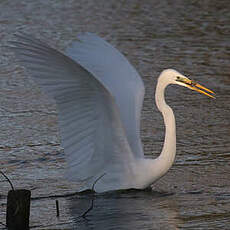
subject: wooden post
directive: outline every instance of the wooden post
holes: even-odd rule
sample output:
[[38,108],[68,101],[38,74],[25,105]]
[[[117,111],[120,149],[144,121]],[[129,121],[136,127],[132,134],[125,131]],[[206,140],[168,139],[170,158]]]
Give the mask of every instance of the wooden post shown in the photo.
[[19,190],[11,190],[8,192],[7,201],[7,208],[6,223],[8,230],[29,230],[29,225],[30,205],[30,201],[31,193],[29,190],[21,189]]

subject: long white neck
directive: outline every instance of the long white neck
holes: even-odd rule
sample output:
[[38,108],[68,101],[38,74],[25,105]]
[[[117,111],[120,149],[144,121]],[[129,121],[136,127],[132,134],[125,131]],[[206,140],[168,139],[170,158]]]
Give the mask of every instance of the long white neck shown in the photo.
[[[171,108],[167,105],[165,101],[164,94],[165,89],[169,83],[164,78],[160,76],[157,84],[155,96],[156,104],[158,108],[162,114],[164,119],[165,129],[165,134],[164,145],[161,153],[159,157],[155,160],[156,164],[152,166],[155,167],[157,166],[157,170],[158,178],[162,176],[169,170],[173,163],[175,158],[176,152],[176,132],[175,119],[174,114]],[[153,170],[156,172],[156,169]]]

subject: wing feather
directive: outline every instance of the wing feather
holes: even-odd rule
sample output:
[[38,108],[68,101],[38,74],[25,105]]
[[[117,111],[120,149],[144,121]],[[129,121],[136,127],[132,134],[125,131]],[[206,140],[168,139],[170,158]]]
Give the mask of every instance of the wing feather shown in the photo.
[[129,169],[128,162],[132,161],[134,156],[127,139],[118,108],[111,93],[89,72],[75,61],[40,41],[27,35],[17,35],[18,42],[11,42],[11,47],[20,61],[26,68],[35,81],[38,83],[45,92],[56,100],[58,111],[59,124],[62,143],[65,153],[68,165],[68,178],[77,181],[92,181],[92,178],[97,178],[104,173],[109,173],[109,171],[114,165],[119,164],[119,170],[121,170],[121,175]]
[[67,54],[91,73],[105,86],[106,86],[114,97],[118,106],[122,122],[124,125],[128,140],[132,150],[137,157],[143,157],[143,152],[140,135],[140,123],[141,113],[145,89],[142,79],[134,68],[122,54],[116,49],[104,40],[92,33],[86,33],[78,35],[76,42],[72,43],[70,47],[66,50]]

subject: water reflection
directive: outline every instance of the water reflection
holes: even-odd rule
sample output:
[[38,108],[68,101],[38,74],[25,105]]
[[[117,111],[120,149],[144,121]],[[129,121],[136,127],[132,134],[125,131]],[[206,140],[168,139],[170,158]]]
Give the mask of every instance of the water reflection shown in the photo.
[[109,193],[100,195],[95,195],[94,208],[87,215],[86,219],[78,218],[87,210],[91,203],[91,199],[89,195],[75,197],[69,200],[71,213],[74,218],[75,225],[80,229],[152,229],[159,229],[159,227],[167,229],[178,229],[178,223],[182,221],[178,219],[178,212],[176,204],[171,197],[173,194],[153,192],[154,191],[145,191],[129,190],[131,191]]
[[[226,209],[229,205],[229,193],[218,193],[213,197],[202,191],[194,191],[183,193],[174,194],[154,192],[155,191],[145,191],[129,190],[131,191],[116,192],[98,195],[89,194],[72,197],[68,201],[71,215],[72,215],[75,228],[84,230],[93,229],[104,229],[108,230],[117,229],[157,229],[168,229],[172,230],[181,229],[191,229],[204,228],[208,226],[212,229],[216,229],[221,228],[230,224],[230,213],[226,213]],[[94,196],[94,207],[87,215],[85,219],[80,217],[91,205],[92,196]]]

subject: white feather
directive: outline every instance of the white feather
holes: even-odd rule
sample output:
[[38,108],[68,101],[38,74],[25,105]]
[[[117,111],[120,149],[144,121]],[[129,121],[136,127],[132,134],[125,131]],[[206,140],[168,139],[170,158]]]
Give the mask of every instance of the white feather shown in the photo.
[[85,181],[85,189],[91,189],[96,180],[95,191],[100,192],[111,190],[134,188],[143,189],[162,177],[170,168],[174,161],[176,153],[176,128],[173,110],[166,104],[164,96],[165,88],[170,84],[178,84],[213,97],[211,90],[197,84],[176,71],[171,69],[165,70],[159,75],[155,96],[156,104],[164,119],[165,127],[165,136],[164,145],[160,156],[155,159],[148,159],[144,157],[139,134],[140,122],[140,117],[144,93],[144,88],[142,80],[123,55],[105,41],[92,34],[84,34],[79,36],[79,40],[72,45],[68,50],[69,57],[51,48],[37,39],[24,35],[18,35],[19,42],[12,42],[14,51],[22,63],[45,91],[56,100],[59,113],[59,123],[62,141],[68,164],[68,178],[78,181]]
[[143,157],[144,155],[141,142],[140,133],[140,122],[142,106],[145,92],[143,81],[135,69],[121,53],[111,45],[101,38],[91,33],[85,33],[77,36],[77,41],[72,43],[70,47],[66,51],[68,56],[84,67],[108,89],[114,97],[119,109],[120,117],[126,132],[128,141],[133,152],[138,157]]
[[[132,183],[127,184],[127,177],[133,177],[135,157],[134,152],[137,154],[137,149],[134,150],[129,147],[143,149],[134,145],[139,137],[139,122],[135,121],[140,118],[141,103],[143,99],[143,87],[142,82],[136,72],[121,54],[105,42],[94,35],[88,34],[81,37],[83,43],[75,43],[74,50],[78,53],[78,49],[82,50],[81,56],[75,56],[75,61],[52,48],[49,47],[39,40],[23,35],[17,35],[19,42],[12,42],[13,49],[20,61],[26,68],[34,79],[46,93],[55,99],[57,104],[61,138],[68,164],[68,178],[77,181],[85,181],[85,188],[91,188],[93,182],[100,176],[106,173],[101,180],[98,190],[102,191],[123,188],[132,187]],[[112,57],[111,63],[117,62],[121,70],[116,72],[116,65],[109,73],[109,62],[102,63],[111,55]],[[101,50],[101,60],[93,65],[96,57],[95,55],[97,51],[90,50],[94,45]],[[132,78],[139,78],[138,84],[132,84]],[[84,58],[89,58],[88,67],[83,61]],[[137,96],[133,93],[137,90],[141,91]],[[129,103],[128,108],[124,107],[124,103]],[[135,123],[134,130],[131,125]],[[130,78],[130,72],[134,74]],[[79,44],[84,44],[81,48]],[[99,76],[99,72],[104,74]]]

